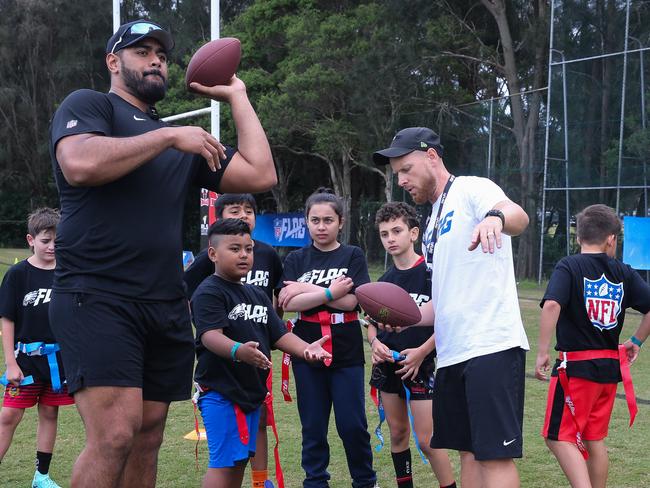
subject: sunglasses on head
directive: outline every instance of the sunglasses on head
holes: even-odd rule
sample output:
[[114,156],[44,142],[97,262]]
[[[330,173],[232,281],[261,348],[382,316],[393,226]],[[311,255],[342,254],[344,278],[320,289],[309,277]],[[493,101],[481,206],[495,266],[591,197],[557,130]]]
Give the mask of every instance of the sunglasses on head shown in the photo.
[[113,55],[117,46],[123,41],[123,37],[128,34],[143,35],[155,30],[163,30],[158,26],[148,22],[139,22],[131,26],[123,32],[118,40],[113,46],[110,52]]

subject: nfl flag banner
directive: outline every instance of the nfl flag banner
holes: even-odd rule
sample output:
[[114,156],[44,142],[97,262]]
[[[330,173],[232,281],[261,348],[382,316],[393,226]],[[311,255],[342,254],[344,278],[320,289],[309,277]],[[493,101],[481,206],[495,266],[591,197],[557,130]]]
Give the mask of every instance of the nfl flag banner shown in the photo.
[[622,283],[617,284],[610,281],[603,274],[598,280],[590,280],[584,277],[584,296],[587,313],[592,325],[600,330],[608,330],[617,327],[617,319],[620,312],[624,292]]
[[258,215],[256,219],[256,225],[252,237],[273,246],[302,247],[310,243],[310,239],[306,224],[305,218],[302,213],[284,213],[282,214],[268,214]]

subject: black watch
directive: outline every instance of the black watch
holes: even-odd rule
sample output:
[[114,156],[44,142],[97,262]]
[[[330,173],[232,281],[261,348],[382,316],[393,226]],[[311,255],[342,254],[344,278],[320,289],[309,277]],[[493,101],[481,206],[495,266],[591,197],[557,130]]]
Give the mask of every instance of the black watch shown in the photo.
[[486,213],[485,218],[488,217],[499,217],[502,223],[502,231],[505,227],[505,217],[502,211],[497,209],[491,209]]

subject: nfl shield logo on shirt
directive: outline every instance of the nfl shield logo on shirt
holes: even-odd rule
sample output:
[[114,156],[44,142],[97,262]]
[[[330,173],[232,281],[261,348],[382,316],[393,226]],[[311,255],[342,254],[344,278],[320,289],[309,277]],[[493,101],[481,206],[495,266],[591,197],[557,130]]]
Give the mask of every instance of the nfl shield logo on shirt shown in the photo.
[[617,318],[621,310],[621,305],[624,292],[622,283],[615,284],[607,279],[604,274],[598,280],[590,280],[583,277],[585,305],[588,317],[592,325],[600,330],[608,330],[617,327]]

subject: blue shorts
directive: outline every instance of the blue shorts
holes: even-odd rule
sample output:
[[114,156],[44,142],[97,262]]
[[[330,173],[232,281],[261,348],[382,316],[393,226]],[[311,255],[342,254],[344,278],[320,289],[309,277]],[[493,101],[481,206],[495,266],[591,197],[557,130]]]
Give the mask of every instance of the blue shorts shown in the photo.
[[237,425],[233,403],[215,391],[211,390],[201,394],[198,404],[206,431],[209,453],[209,468],[223,468],[246,464],[249,458],[254,456],[261,407],[247,414],[246,417],[249,434],[249,441],[247,445],[241,442]]

